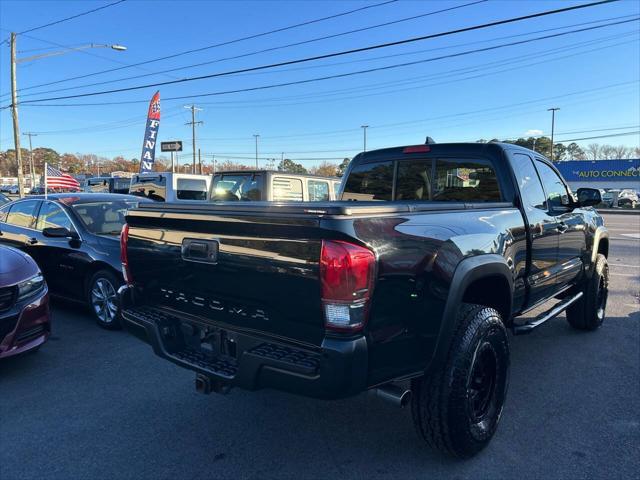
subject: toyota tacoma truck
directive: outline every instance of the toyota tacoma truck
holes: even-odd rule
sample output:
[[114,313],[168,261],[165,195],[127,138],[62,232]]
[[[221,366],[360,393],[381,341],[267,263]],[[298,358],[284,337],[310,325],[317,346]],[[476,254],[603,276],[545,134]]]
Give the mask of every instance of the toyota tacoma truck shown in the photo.
[[[508,331],[522,335],[563,312],[572,328],[595,331],[604,320],[608,285],[608,233],[593,206],[601,201],[598,189],[579,189],[575,197],[552,163],[538,153],[510,144],[426,144],[362,152],[351,161],[341,186],[340,201],[304,203],[224,202],[196,205],[142,204],[128,213],[121,237],[122,261],[127,283],[118,293],[124,327],[151,346],[157,355],[195,373],[198,392],[228,392],[233,386],[251,390],[271,388],[322,399],[344,398],[369,390],[399,405],[409,405],[418,434],[431,446],[455,457],[469,457],[486,446],[496,431],[506,397],[510,362]],[[542,313],[524,315],[535,307]]]

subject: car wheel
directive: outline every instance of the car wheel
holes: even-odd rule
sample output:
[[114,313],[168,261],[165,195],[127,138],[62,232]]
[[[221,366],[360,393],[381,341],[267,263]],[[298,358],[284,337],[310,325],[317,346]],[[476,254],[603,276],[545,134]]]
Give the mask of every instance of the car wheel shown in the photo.
[[583,288],[583,296],[566,310],[566,316],[567,320],[572,327],[576,329],[589,331],[598,329],[602,324],[604,320],[608,295],[609,273],[607,258],[601,254],[597,254],[593,275],[588,279]]
[[457,328],[445,362],[436,372],[412,381],[412,413],[414,424],[419,434],[429,446],[454,457],[464,458],[472,456],[488,445],[496,430],[503,408],[507,390],[510,364],[509,344],[506,330],[500,315],[495,309],[473,304],[462,304],[457,320]]
[[106,270],[100,270],[93,275],[89,281],[88,296],[88,302],[98,325],[107,329],[117,329],[121,328],[120,320],[117,315],[117,290],[120,285],[120,283],[114,274]]

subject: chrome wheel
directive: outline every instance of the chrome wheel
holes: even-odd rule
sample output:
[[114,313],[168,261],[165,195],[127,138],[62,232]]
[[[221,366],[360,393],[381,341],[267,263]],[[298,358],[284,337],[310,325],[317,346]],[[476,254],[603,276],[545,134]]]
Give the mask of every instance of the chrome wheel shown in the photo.
[[100,321],[106,324],[109,324],[115,321],[117,311],[116,300],[116,290],[113,284],[105,278],[98,278],[94,283],[91,292],[91,305],[96,315]]

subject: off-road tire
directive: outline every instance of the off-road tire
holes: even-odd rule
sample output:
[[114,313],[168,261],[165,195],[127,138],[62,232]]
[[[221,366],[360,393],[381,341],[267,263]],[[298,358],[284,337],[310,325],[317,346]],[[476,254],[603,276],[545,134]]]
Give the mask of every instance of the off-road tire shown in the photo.
[[[495,309],[473,304],[462,304],[457,317],[456,330],[444,364],[434,372],[412,381],[412,402],[411,407],[414,424],[418,433],[429,446],[451,456],[461,458],[471,457],[487,446],[495,432],[502,412],[508,386],[510,359],[507,331],[500,315]],[[480,397],[486,399],[480,403],[476,382],[480,371],[492,369],[480,367],[493,362],[493,383]]]
[[590,331],[598,329],[602,324],[604,320],[606,312],[606,306],[608,295],[609,273],[608,263],[606,258],[603,254],[598,254],[595,262],[593,275],[585,283],[583,289],[583,296],[566,310],[566,316],[567,320],[572,327],[576,329]]

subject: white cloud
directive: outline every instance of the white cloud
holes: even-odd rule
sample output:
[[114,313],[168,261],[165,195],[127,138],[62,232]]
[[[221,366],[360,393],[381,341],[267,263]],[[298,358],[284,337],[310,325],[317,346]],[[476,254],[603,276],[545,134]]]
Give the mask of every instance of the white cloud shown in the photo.
[[538,129],[530,129],[525,132],[525,135],[530,136],[538,136],[543,135],[543,131]]

